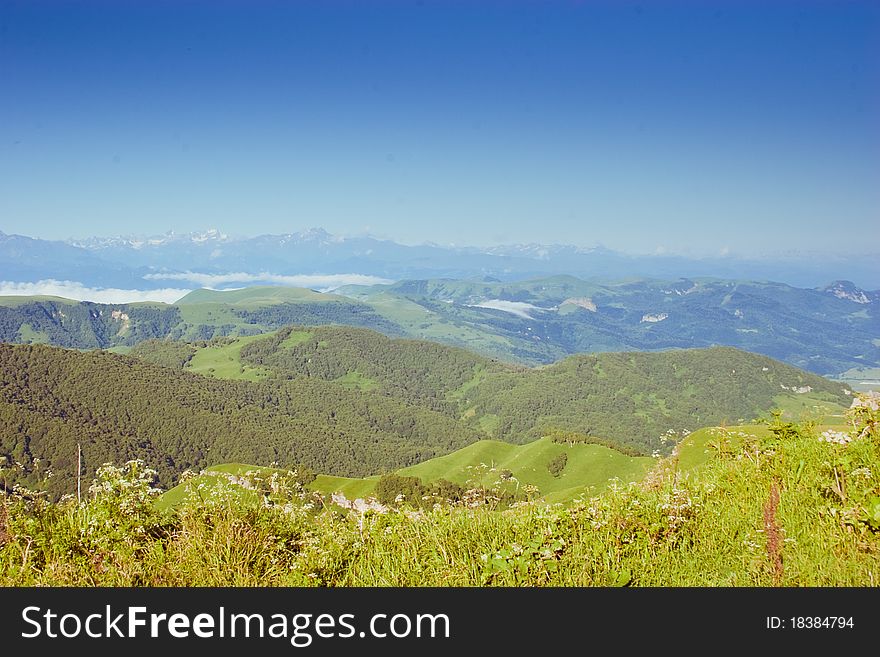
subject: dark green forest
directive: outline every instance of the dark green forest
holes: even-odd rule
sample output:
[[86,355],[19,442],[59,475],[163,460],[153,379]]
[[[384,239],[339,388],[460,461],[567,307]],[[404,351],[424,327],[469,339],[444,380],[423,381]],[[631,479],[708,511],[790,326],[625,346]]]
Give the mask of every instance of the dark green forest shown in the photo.
[[81,443],[85,461],[84,481],[90,481],[100,464],[140,458],[159,471],[160,485],[172,486],[181,472],[227,461],[290,466],[302,464],[318,472],[357,476],[389,471],[458,449],[480,438],[478,432],[449,417],[375,393],[351,390],[321,380],[302,378],[278,385],[213,379],[102,351],[78,352],[39,345],[0,346],[0,455],[24,467],[25,473],[6,471],[11,483],[21,482],[35,487],[49,469],[48,490],[54,497],[75,490],[77,443]]
[[486,378],[470,395],[476,416],[492,415],[499,418],[494,437],[511,442],[525,442],[559,431],[570,431],[631,453],[650,454],[653,449],[668,450],[658,439],[668,429],[691,431],[703,426],[749,420],[764,414],[775,405],[774,397],[786,391],[783,387],[810,387],[812,396],[834,402],[849,405],[842,385],[765,357],[726,347],[714,347],[707,349],[676,350],[661,352],[628,352],[573,356],[551,366],[518,372],[498,373]]
[[81,444],[85,459],[84,480],[89,481],[100,464],[141,458],[158,471],[162,486],[172,486],[183,471],[228,462],[305,466],[320,473],[359,477],[390,471],[450,452],[487,436],[520,444],[548,435],[565,442],[596,442],[630,454],[668,453],[674,443],[662,438],[669,429],[680,434],[707,425],[732,424],[767,414],[791,388],[809,389],[809,400],[849,404],[841,385],[771,359],[726,347],[646,353],[625,352],[570,357],[551,366],[529,369],[502,363],[456,348],[423,341],[392,339],[372,331],[347,327],[289,327],[241,347],[242,363],[267,369],[271,374],[264,381],[224,380],[187,372],[184,366],[198,350],[229,338],[188,344],[169,340],[146,340],[127,357],[102,351],[81,352],[42,345],[0,345],[0,456],[20,466],[5,472],[6,482],[36,485],[51,470],[47,488],[54,497],[75,489],[77,443]]
[[291,324],[312,325],[339,324],[362,327],[368,327],[389,335],[403,335],[404,331],[400,326],[376,313],[372,307],[363,303],[345,300],[331,303],[325,302],[305,302],[273,304],[254,309],[234,309],[234,314],[247,323],[275,329]]
[[[393,339],[374,331],[343,326],[288,327],[263,340],[257,340],[241,349],[241,362],[270,369],[288,378],[309,377],[332,381],[356,372],[367,381],[374,383],[383,394],[410,402],[423,404],[442,412],[455,415],[462,409],[453,394],[473,380],[479,371],[487,372],[518,371],[524,369],[503,364],[462,349],[422,340]],[[293,332],[308,333],[295,343],[285,343]]]
[[[239,354],[243,363],[272,370],[279,380],[310,378],[331,382],[357,381],[373,392],[436,410],[485,430],[491,437],[514,443],[525,443],[545,435],[567,435],[565,442],[593,442],[637,456],[670,450],[673,444],[660,441],[661,434],[671,429],[681,433],[713,423],[747,421],[766,413],[777,404],[775,398],[793,388],[810,389],[810,399],[849,405],[842,385],[763,356],[726,347],[658,352],[627,352],[572,356],[548,367],[528,368],[504,364],[457,348],[417,340],[392,339],[368,330],[345,327],[290,327],[244,346]],[[168,342],[168,350],[178,349]]]
[[468,418],[475,424],[488,417],[492,437],[520,444],[559,431],[576,432],[584,440],[610,446],[632,454],[649,454],[654,450],[670,447],[659,444],[659,436],[669,429],[689,431],[713,423],[753,419],[774,407],[774,398],[788,388],[809,386],[812,393],[830,401],[849,404],[842,385],[768,358],[727,347],[659,352],[628,352],[573,356],[547,367],[533,368],[510,366],[456,348],[423,341],[389,339],[372,331],[340,327],[309,329],[309,337],[293,344],[284,344],[295,326],[243,347],[241,354],[242,361],[272,369],[286,377],[312,377],[331,381],[355,372],[378,383],[377,392]]
[[191,359],[199,347],[207,345],[207,341],[192,343],[168,340],[151,339],[141,342],[130,350],[129,355],[156,364],[181,370]]

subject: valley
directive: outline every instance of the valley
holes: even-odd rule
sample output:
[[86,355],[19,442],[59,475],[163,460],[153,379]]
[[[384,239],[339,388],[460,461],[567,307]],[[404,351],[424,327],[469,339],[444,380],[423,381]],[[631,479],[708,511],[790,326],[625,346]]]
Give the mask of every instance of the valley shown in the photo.
[[[549,494],[577,486],[602,485],[614,474],[586,466],[596,454],[609,454],[623,478],[639,471],[638,458],[669,454],[678,438],[704,426],[747,421],[784,406],[799,416],[844,409],[849,393],[839,384],[762,356],[723,347],[650,353],[627,352],[573,356],[547,367],[526,368],[433,342],[391,337],[366,329],[342,326],[291,326],[269,334],[196,341],[147,340],[125,355],[98,351],[81,352],[40,345],[0,345],[0,416],[4,426],[17,428],[0,436],[0,453],[23,466],[14,481],[33,486],[49,468],[55,476],[43,484],[54,497],[71,491],[75,482],[74,459],[77,443],[82,446],[87,477],[102,463],[141,458],[158,472],[160,486],[173,487],[183,472],[231,462],[306,468],[325,477],[361,477],[391,472],[464,483],[464,468],[482,457]],[[561,477],[549,479],[536,456],[551,458],[556,453],[574,450]]]

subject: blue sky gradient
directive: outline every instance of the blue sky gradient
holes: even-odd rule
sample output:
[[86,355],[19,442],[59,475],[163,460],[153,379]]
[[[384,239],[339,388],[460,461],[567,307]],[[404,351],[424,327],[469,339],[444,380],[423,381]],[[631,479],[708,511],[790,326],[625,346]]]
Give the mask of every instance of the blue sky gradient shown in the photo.
[[339,234],[373,234],[408,243],[433,242],[477,245],[517,242],[597,244],[633,253],[667,252],[703,255],[728,251],[749,255],[786,251],[869,254],[880,240],[880,3],[872,2],[278,2],[14,2],[0,3],[0,230],[46,238],[182,232],[213,227],[238,235],[289,232],[317,225]]

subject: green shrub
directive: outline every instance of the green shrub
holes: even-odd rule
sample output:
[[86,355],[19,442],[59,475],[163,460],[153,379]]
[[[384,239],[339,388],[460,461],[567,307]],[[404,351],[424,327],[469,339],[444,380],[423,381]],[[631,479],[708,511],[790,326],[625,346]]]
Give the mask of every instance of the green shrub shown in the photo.
[[560,477],[567,464],[568,456],[566,452],[561,452],[547,463],[547,468],[550,474],[555,477]]

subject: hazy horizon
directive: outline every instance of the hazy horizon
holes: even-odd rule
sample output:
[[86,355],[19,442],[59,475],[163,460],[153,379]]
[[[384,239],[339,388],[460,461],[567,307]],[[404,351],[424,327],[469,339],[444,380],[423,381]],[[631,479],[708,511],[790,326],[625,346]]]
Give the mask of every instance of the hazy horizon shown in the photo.
[[124,239],[153,239],[169,237],[184,238],[191,236],[204,236],[217,233],[230,242],[243,241],[261,237],[278,237],[288,235],[301,235],[316,231],[326,231],[332,238],[341,240],[370,239],[391,242],[399,245],[435,247],[446,249],[467,249],[486,250],[534,246],[555,247],[571,247],[585,251],[604,250],[627,256],[640,257],[648,256],[693,259],[697,260],[718,259],[762,260],[769,258],[777,258],[797,260],[813,258],[820,255],[836,259],[855,257],[861,258],[875,256],[880,252],[880,247],[870,242],[853,245],[847,254],[834,254],[818,247],[813,249],[771,248],[744,253],[725,248],[716,252],[700,251],[687,247],[677,250],[661,247],[649,252],[633,250],[611,248],[602,243],[580,243],[556,241],[485,242],[478,243],[461,240],[454,242],[443,242],[428,238],[420,241],[398,239],[393,235],[363,231],[356,233],[333,233],[320,226],[293,227],[281,232],[226,232],[214,227],[196,228],[192,230],[179,230],[169,229],[162,231],[94,234],[82,233],[52,238],[39,235],[4,231],[0,225],[0,233],[41,240],[61,242],[71,244],[82,244],[94,239],[101,240]]
[[672,254],[699,257],[799,254],[858,255],[880,240],[880,6],[875,3],[629,2],[231,2],[201,5],[159,2],[9,2],[0,7],[0,49],[7,102],[0,106],[0,231],[47,239],[200,231],[212,226],[230,235],[280,234],[319,226],[336,235],[369,235],[406,244],[477,246],[525,244],[599,245],[627,254]]

